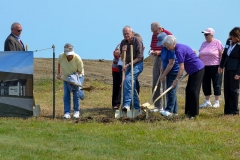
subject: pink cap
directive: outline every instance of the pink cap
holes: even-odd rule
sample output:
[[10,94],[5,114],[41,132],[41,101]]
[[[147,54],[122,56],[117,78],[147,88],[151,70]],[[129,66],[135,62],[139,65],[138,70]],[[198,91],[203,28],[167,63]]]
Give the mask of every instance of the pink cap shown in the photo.
[[214,32],[213,28],[208,28],[204,31],[201,32],[204,33],[214,35],[215,31]]

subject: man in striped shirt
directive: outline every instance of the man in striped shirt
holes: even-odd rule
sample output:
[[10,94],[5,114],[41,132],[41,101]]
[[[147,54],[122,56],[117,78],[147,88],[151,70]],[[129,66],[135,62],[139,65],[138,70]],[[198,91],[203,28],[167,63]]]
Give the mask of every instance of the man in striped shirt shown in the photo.
[[[161,46],[156,46],[157,42],[158,42],[157,35],[162,32],[164,32],[168,35],[172,35],[172,33],[168,31],[161,27],[159,23],[157,22],[153,22],[151,25],[151,31],[153,32],[152,37],[149,54],[153,55],[154,57],[153,72],[153,76],[152,91],[154,90],[155,86],[160,75],[161,68],[162,66],[162,62],[160,57],[161,55]],[[163,110],[162,98],[155,103],[155,105],[156,109],[152,110],[154,112],[158,112],[162,110]],[[159,82],[158,87],[153,98],[153,102],[161,93],[160,88],[161,88],[161,82],[160,84]],[[162,87],[167,86],[163,84],[163,86]],[[165,80],[164,84],[166,82]],[[165,101],[166,103],[166,100]]]

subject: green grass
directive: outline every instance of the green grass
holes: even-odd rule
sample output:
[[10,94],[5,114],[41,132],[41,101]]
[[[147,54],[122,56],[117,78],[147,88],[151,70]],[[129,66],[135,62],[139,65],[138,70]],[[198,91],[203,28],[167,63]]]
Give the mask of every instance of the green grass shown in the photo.
[[[110,123],[100,123],[94,119],[88,122],[72,120],[64,120],[61,118],[63,109],[62,98],[62,81],[56,81],[56,93],[57,119],[39,117],[26,119],[16,118],[0,118],[0,159],[19,159],[77,159],[141,159],[161,159],[165,160],[172,159],[188,159],[217,160],[240,159],[240,124],[240,116],[222,116],[223,110],[222,106],[218,109],[206,109],[200,110],[200,114],[195,121],[182,118],[175,120],[163,118],[155,122],[137,121],[132,123],[115,120]],[[101,82],[91,81],[86,81],[85,86],[92,86],[96,88],[90,92],[85,92],[86,96],[85,100],[81,102],[81,112],[83,117],[93,116],[98,117],[113,117],[113,112],[109,109],[104,112],[103,110],[111,107],[111,85],[107,85]],[[52,82],[48,79],[40,79],[35,81],[35,87],[34,85],[36,103],[41,105],[42,112],[42,116],[51,115],[52,95]],[[150,88],[141,88],[141,92],[140,96],[142,103],[149,101],[150,95]],[[184,110],[184,97],[179,95],[179,117],[182,117]],[[159,119],[158,113],[151,116]],[[97,109],[102,110],[102,114],[96,111]]]
[[1,145],[0,159],[239,159],[240,154],[239,121],[233,117],[223,118],[225,117],[210,122],[203,120],[189,121],[187,120],[174,123],[168,121],[164,121],[155,123],[145,123],[141,122],[124,124],[119,122],[104,124],[94,122],[81,124],[70,121],[48,120],[41,120],[34,118],[25,120],[21,119],[8,119],[4,118],[0,119],[0,123],[1,127],[0,132],[0,147]]

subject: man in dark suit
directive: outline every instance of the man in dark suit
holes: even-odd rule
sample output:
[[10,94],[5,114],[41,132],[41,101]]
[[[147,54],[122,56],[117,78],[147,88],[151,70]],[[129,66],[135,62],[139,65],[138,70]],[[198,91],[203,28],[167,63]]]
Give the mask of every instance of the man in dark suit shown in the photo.
[[24,45],[20,38],[20,37],[22,30],[22,26],[18,23],[16,22],[11,25],[11,33],[7,38],[5,41],[4,47],[4,51],[25,51]]

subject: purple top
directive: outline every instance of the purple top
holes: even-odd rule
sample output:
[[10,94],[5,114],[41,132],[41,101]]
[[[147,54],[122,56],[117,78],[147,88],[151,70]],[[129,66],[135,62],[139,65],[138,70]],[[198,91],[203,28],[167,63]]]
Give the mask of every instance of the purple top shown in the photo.
[[178,63],[184,63],[184,67],[186,72],[190,75],[191,75],[196,72],[204,68],[204,64],[203,63],[197,56],[191,48],[186,45],[177,43],[175,49],[175,53],[178,60]]

